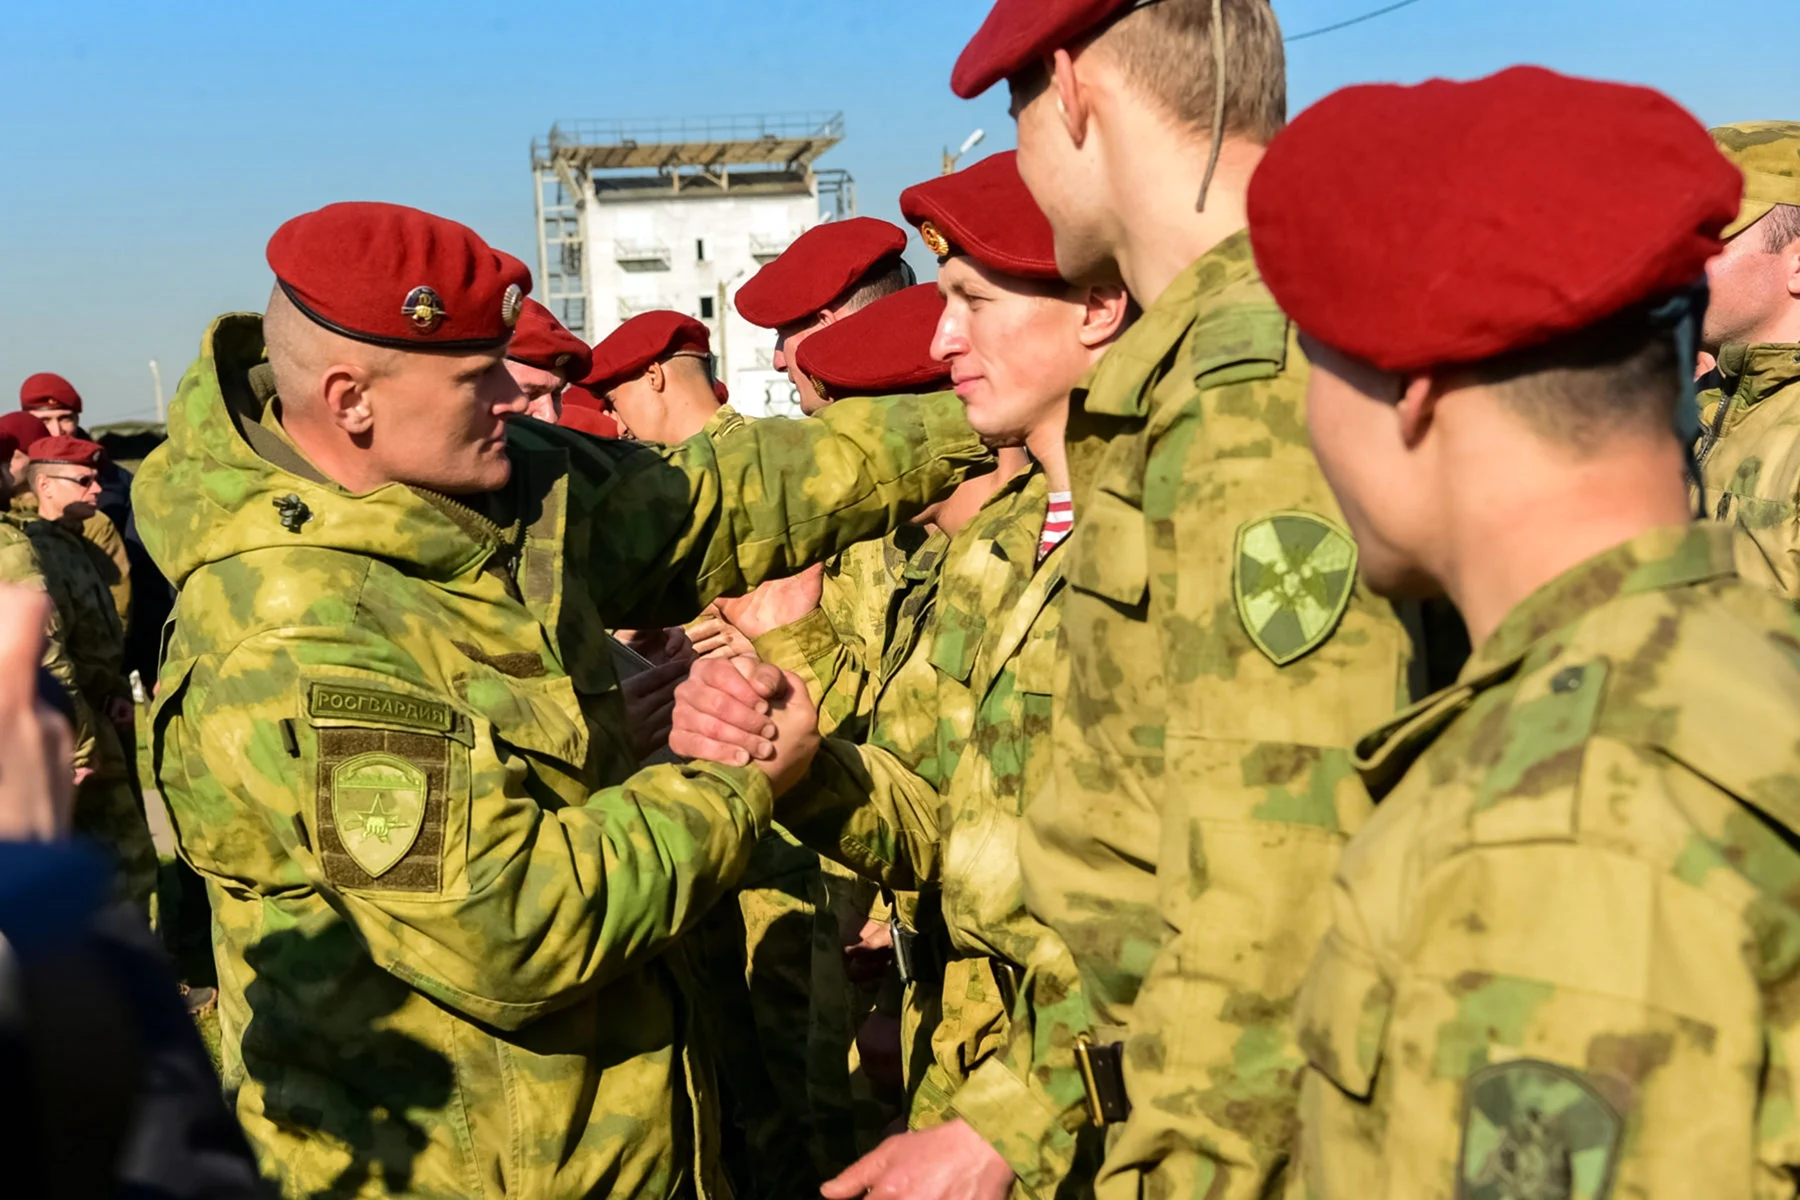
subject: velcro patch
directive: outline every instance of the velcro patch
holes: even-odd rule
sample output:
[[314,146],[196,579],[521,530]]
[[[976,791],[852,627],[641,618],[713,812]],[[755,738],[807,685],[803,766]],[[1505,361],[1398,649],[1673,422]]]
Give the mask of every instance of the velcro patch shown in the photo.
[[453,711],[447,704],[372,687],[341,683],[313,682],[308,693],[308,715],[315,718],[370,721],[447,734],[453,727]]
[[1611,1190],[1623,1123],[1610,1104],[1577,1072],[1547,1062],[1525,1059],[1491,1065],[1472,1074],[1466,1084],[1461,1156],[1457,1192],[1458,1200],[1605,1200]]
[[319,851],[328,882],[350,889],[431,893],[441,889],[450,741],[442,736],[348,727],[316,729],[319,749],[316,810]]
[[1302,511],[1284,511],[1242,524],[1237,531],[1233,585],[1235,602],[1244,628],[1254,645],[1277,666],[1286,666],[1323,644],[1331,636],[1347,609],[1356,582],[1357,548],[1349,533],[1320,515]]

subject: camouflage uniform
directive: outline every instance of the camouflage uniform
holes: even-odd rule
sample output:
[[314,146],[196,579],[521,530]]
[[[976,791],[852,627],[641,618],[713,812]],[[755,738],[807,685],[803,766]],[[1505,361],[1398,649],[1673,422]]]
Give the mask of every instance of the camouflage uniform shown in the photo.
[[110,592],[94,566],[90,542],[74,528],[39,518],[25,527],[58,614],[77,686],[90,714],[91,752],[77,746],[77,766],[92,766],[94,773],[78,786],[73,828],[107,846],[119,860],[121,893],[148,911],[156,886],[158,861],[141,798],[136,789],[136,760],[109,715],[111,703],[130,694],[123,676],[124,631]]
[[1790,1058],[1800,1046],[1800,1019],[1788,1001],[1800,986],[1800,764],[1791,732],[1800,725],[1800,621],[1784,603],[1734,576],[1730,532],[1705,526],[1651,530],[1566,572],[1515,607],[1467,666],[1459,683],[1398,717],[1359,743],[1357,764],[1380,807],[1343,856],[1333,893],[1333,921],[1296,1007],[1301,1042],[1313,1067],[1302,1086],[1302,1147],[1289,1194],[1318,1197],[1793,1196],[1800,1149]]
[[1071,1168],[1082,1093],[1049,1097],[1031,1075],[1028,1043],[1021,1061],[1008,1061],[1009,1013],[1027,970],[1067,962],[1060,943],[1025,912],[1015,847],[1020,816],[1048,775],[1052,680],[1062,601],[1062,547],[1037,562],[1048,497],[1046,478],[1035,466],[1004,485],[953,540],[943,566],[934,617],[919,658],[932,669],[908,697],[891,690],[876,711],[876,736],[867,747],[829,741],[808,780],[782,801],[782,819],[808,840],[888,886],[937,889],[949,945],[936,991],[941,1008],[924,1071],[917,1072],[908,1124],[922,1129],[962,1116],[1006,1157],[1031,1195],[1051,1196]]
[[[73,766],[79,769],[96,766],[97,746],[92,713],[81,691],[74,666],[65,649],[63,620],[58,609],[53,602],[48,615],[45,647],[42,664],[57,680],[67,693],[75,718],[73,726]],[[19,518],[10,513],[0,512],[0,583],[47,594],[48,587],[37,553]]]
[[[95,511],[81,522],[80,533],[87,544],[85,548],[96,573],[108,590],[121,623],[129,621],[130,605],[130,564],[123,536],[114,521],[102,511]],[[19,517],[23,526],[37,517],[38,503],[35,492],[27,490],[15,494],[10,501],[10,511]]]
[[818,422],[762,421],[716,444],[700,438],[662,453],[518,420],[509,429],[513,482],[471,504],[394,484],[354,497],[326,481],[282,435],[255,315],[218,320],[175,398],[172,439],[143,465],[134,493],[147,548],[181,591],[155,715],[156,763],[184,857],[207,878],[215,918],[225,1081],[263,1166],[289,1195],[722,1195],[708,1065],[697,1049],[687,953],[664,953],[733,882],[768,820],[771,797],[759,772],[700,764],[635,768],[605,628],[662,626],[690,618],[713,598],[804,567],[939,497],[986,456],[952,401],[846,403]]
[[[1368,808],[1347,751],[1359,731],[1389,716],[1408,695],[1409,641],[1392,607],[1357,584],[1354,546],[1310,450],[1304,419],[1305,366],[1289,323],[1260,283],[1245,233],[1221,242],[1177,277],[1077,389],[1068,432],[1077,524],[1068,548],[1052,786],[1028,809],[1019,849],[1029,912],[1060,935],[1080,970],[1079,992],[1049,974],[1026,985],[1047,1007],[1036,1019],[1037,1075],[1050,1096],[1074,1093],[1072,1042],[1083,1033],[1102,1045],[1123,1040],[1131,1118],[1110,1132],[1100,1195],[1258,1197],[1289,1151],[1301,1057],[1289,1027],[1289,1007],[1328,918],[1329,876],[1345,839]],[[1055,1014],[1059,998],[1078,995],[1085,1001]]]

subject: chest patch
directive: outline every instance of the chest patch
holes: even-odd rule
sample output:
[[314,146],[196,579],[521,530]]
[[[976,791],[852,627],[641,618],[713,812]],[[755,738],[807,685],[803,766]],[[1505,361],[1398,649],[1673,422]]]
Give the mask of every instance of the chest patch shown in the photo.
[[327,878],[334,884],[362,889],[427,892],[440,888],[449,740],[439,737],[364,729],[319,729],[320,746],[318,816],[320,848]]
[[1519,1060],[1489,1066],[1473,1074],[1467,1081],[1457,1195],[1459,1200],[1606,1200],[1611,1190],[1622,1122],[1612,1106],[1577,1073],[1543,1061]]
[[1278,666],[1287,665],[1326,642],[1343,617],[1355,584],[1357,549],[1349,534],[1328,519],[1304,511],[1277,512],[1241,525],[1237,531],[1233,587],[1236,606],[1245,631],[1259,650]]

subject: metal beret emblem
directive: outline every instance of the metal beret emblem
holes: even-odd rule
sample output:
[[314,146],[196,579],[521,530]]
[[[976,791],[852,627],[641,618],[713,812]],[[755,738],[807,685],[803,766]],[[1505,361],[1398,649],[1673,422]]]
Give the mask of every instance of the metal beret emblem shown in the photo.
[[408,318],[420,333],[431,333],[439,327],[448,315],[438,294],[430,286],[417,286],[408,293],[402,307],[402,315]]
[[940,258],[949,256],[951,249],[949,242],[933,222],[927,220],[920,225],[920,237],[929,250]]
[[501,299],[501,319],[506,327],[511,328],[515,325],[522,311],[523,293],[518,285],[512,284],[507,287]]
[[830,403],[832,398],[826,385],[823,381],[816,377],[812,377],[812,383],[815,393],[822,402]]

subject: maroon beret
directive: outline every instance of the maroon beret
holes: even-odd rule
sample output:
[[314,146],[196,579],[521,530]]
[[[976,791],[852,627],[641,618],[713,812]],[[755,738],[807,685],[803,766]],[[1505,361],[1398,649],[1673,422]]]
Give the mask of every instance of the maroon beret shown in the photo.
[[793,324],[829,307],[878,266],[899,258],[906,246],[906,234],[900,227],[874,218],[858,217],[819,225],[801,235],[781,255],[763,267],[736,292],[737,312],[753,325],[771,329]]
[[796,353],[797,366],[812,379],[822,399],[832,400],[855,396],[872,396],[939,391],[948,386],[950,366],[931,357],[931,346],[946,303],[934,284],[919,284],[883,298],[856,313],[816,331],[801,342]]
[[616,420],[610,413],[583,405],[571,405],[565,402],[559,423],[563,426],[597,437],[616,439],[622,435]]
[[507,349],[507,357],[533,367],[560,373],[566,381],[585,378],[591,369],[592,352],[589,346],[565,327],[546,307],[535,300],[526,298]]
[[61,376],[53,373],[37,373],[26,379],[20,390],[21,410],[28,412],[41,409],[64,409],[79,414],[82,410],[81,397],[73,386]]
[[712,390],[720,405],[724,405],[729,403],[729,391],[727,386],[724,381],[715,379],[712,385]]
[[591,370],[581,382],[596,393],[602,393],[642,372],[653,362],[684,352],[702,355],[710,355],[710,336],[708,328],[698,320],[674,311],[658,310],[639,314],[626,321],[593,348]]
[[286,296],[320,326],[356,340],[399,349],[492,349],[505,343],[520,315],[524,294],[531,286],[530,272],[518,259],[491,248],[476,232],[457,222],[408,207],[374,202],[336,203],[294,218],[280,227],[268,243],[266,258]]
[[64,463],[98,469],[105,462],[105,449],[98,444],[81,438],[57,436],[39,438],[27,448],[32,463]]
[[1028,66],[1077,41],[1103,23],[1124,12],[1142,6],[1143,0],[997,0],[986,20],[962,52],[953,71],[951,86],[957,96],[971,100],[997,83],[1012,76]]
[[17,411],[0,415],[0,435],[10,439],[14,443],[15,449],[26,449],[39,440],[48,437],[48,430],[44,423],[36,417],[25,411]]
[[1706,261],[1721,250],[1720,231],[1737,215],[1742,180],[1698,122],[1672,100],[1647,88],[1570,78],[1537,67],[1516,67],[1477,81],[1352,87],[1320,100],[1274,139],[1249,187],[1248,210],[1256,262],[1276,299],[1302,330],[1338,350],[1395,373],[1473,362],[1552,341],[1640,303],[1667,297],[1702,278]]
[[1058,279],[1052,228],[1018,173],[1015,150],[991,156],[963,170],[907,188],[900,196],[901,211],[907,220],[919,229],[922,242],[940,258],[963,253],[1000,272],[1032,279]]

